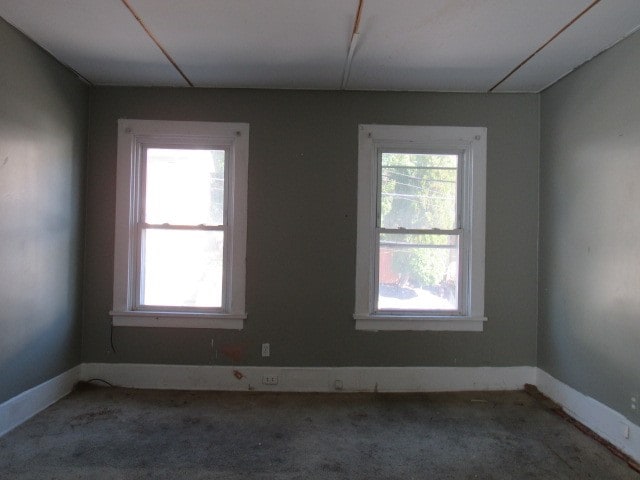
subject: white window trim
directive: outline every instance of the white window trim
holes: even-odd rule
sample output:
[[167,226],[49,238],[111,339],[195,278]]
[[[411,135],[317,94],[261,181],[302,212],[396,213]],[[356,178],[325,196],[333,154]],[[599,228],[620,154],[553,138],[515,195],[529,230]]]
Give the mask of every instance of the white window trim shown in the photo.
[[[246,317],[245,300],[248,160],[249,136],[249,125],[245,123],[222,123],[119,119],[118,124],[118,135],[114,272],[113,309],[111,313],[113,326],[242,329]],[[201,139],[229,150],[228,174],[229,190],[227,212],[228,232],[229,236],[227,258],[229,263],[226,272],[226,294],[223,300],[223,308],[212,311],[167,311],[135,310],[136,275],[135,254],[136,245],[134,199],[136,188],[139,146],[144,137],[156,139],[168,138]]]
[[[390,125],[359,125],[357,240],[356,267],[356,298],[354,318],[357,330],[428,330],[451,331],[482,331],[486,319],[484,311],[485,229],[486,203],[486,149],[487,129],[482,127],[401,126]],[[463,173],[465,210],[468,214],[466,227],[471,236],[467,278],[462,280],[466,286],[466,310],[460,315],[422,315],[418,312],[395,314],[391,312],[376,313],[374,306],[376,245],[374,236],[377,216],[377,187],[378,148],[401,148],[462,150],[466,158],[466,169]]]

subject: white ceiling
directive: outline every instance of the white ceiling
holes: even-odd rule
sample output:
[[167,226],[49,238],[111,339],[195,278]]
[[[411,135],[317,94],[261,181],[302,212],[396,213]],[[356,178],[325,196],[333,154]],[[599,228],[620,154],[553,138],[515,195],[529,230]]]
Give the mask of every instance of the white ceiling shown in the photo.
[[[595,0],[362,0],[362,12],[346,89],[487,92],[589,7]],[[127,0],[153,36],[193,85],[200,87],[234,87],[328,89],[341,88],[359,0]],[[187,86],[187,82],[126,6],[124,0],[0,0],[0,15],[94,85]],[[600,0],[496,88],[496,92],[539,92],[580,65],[640,27],[640,0]]]

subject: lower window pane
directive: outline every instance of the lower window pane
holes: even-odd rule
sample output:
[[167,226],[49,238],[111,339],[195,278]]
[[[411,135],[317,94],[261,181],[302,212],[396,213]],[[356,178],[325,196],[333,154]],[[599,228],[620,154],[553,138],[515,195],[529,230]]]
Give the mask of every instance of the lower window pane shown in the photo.
[[141,290],[141,304],[148,306],[194,307],[222,307],[223,263],[223,231],[196,231],[149,229],[145,231],[143,242],[143,260]]
[[453,311],[458,310],[458,296],[459,286],[458,279],[459,251],[458,236],[437,235],[381,234],[378,264],[378,285],[377,310],[420,311]]

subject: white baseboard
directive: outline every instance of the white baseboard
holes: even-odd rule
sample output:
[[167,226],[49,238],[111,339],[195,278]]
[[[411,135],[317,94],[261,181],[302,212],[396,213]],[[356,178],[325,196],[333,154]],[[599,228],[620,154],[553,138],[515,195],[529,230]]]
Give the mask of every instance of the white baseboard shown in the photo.
[[553,377],[541,369],[537,369],[536,385],[541,392],[560,405],[566,413],[586,426],[625,453],[637,461],[640,460],[640,427],[621,414],[592,398],[581,393]]
[[[178,365],[89,363],[82,365],[81,380],[98,378],[119,386],[143,388],[189,390],[266,391],[289,392],[333,392],[337,390],[348,392],[422,392],[512,390],[522,389],[525,383],[535,383],[536,367],[325,367],[321,368],[307,367],[249,367]],[[262,380],[264,376],[277,377],[277,385],[265,385]],[[340,382],[337,389],[336,381]]]
[[[85,363],[16,396],[0,404],[0,437],[69,393],[78,380],[102,379],[116,386],[150,389],[293,392],[424,392],[520,390],[528,383],[536,385],[540,391],[557,403],[571,416],[636,460],[640,460],[640,427],[616,411],[570,387],[538,368],[525,366],[513,367],[262,367],[137,364]],[[264,377],[277,377],[277,385],[267,385],[263,383]]]
[[0,404],[0,436],[1,436],[23,423],[35,415],[71,392],[74,386],[79,380],[81,369],[79,365],[69,370]]

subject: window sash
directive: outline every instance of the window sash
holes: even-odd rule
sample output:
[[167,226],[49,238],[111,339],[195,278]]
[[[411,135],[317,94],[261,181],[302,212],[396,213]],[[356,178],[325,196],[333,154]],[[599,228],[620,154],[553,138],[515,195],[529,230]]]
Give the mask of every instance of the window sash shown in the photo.
[[[230,190],[229,186],[230,178],[230,172],[232,168],[230,164],[231,159],[230,148],[227,146],[210,143],[205,143],[187,138],[178,138],[171,141],[149,141],[139,144],[139,152],[137,156],[139,163],[136,167],[139,171],[136,189],[135,201],[137,205],[136,212],[136,222],[152,225],[155,224],[146,222],[146,215],[147,163],[147,153],[149,149],[184,150],[193,150],[224,151],[224,181],[222,226],[228,225],[229,221],[228,217],[229,213],[228,210]],[[185,224],[184,226],[190,225],[200,227],[218,226],[213,224]],[[158,224],[159,225],[173,225],[168,223]]]
[[[464,174],[465,152],[460,150],[444,149],[412,148],[392,148],[385,146],[377,149],[376,156],[375,172],[376,186],[376,202],[375,206],[376,214],[376,220],[375,224],[377,228],[382,228],[382,175],[383,171],[382,158],[384,154],[392,154],[396,153],[401,154],[438,155],[457,156],[457,168],[445,167],[415,167],[395,166],[392,168],[411,168],[419,170],[456,170],[456,224],[456,228],[462,228],[461,226],[463,221],[462,216],[464,204],[464,184],[463,186]],[[444,229],[433,228],[434,231],[444,231]]]
[[[195,141],[185,138],[176,138],[170,141],[151,141],[139,144],[139,149],[137,157],[139,163],[136,167],[139,173],[137,176],[138,180],[134,193],[136,218],[134,246],[134,263],[135,267],[133,283],[133,300],[132,309],[138,311],[155,311],[159,310],[170,312],[227,312],[229,305],[228,293],[229,287],[228,282],[230,264],[229,245],[230,237],[229,233],[228,208],[230,191],[229,184],[230,161],[231,155],[228,147]],[[143,303],[142,296],[144,285],[145,256],[143,251],[144,235],[145,231],[151,229],[205,231],[223,231],[223,257],[221,303],[221,307],[191,307],[176,305],[160,305]],[[213,150],[224,151],[224,184],[222,225],[194,224],[172,224],[168,223],[156,224],[146,222],[147,155],[148,149]]]
[[[174,247],[177,251],[175,256],[165,255],[161,262],[141,262],[139,285],[141,299],[145,294],[145,302],[140,301],[140,311],[182,311],[199,313],[223,311],[224,273],[222,257],[215,255],[215,251],[203,251],[204,257],[198,256],[194,259],[193,254],[203,242],[217,242],[215,234],[220,233],[219,238],[224,243],[224,232],[219,230],[181,229],[158,228],[160,229],[143,229],[141,237],[141,258],[149,258],[145,248],[152,248],[158,256],[158,248],[167,248],[167,240],[171,240],[169,248]],[[165,299],[182,292],[173,299],[179,302],[185,302],[190,296],[197,305],[190,306],[183,303],[172,303],[168,301],[152,301],[153,298],[158,299],[158,289],[163,290],[169,286],[169,290],[161,295]],[[146,269],[165,270],[168,266],[174,275],[148,276]],[[198,276],[208,276],[209,282],[203,283],[197,280]],[[167,236],[166,234],[176,234],[182,238],[177,241],[174,235]],[[147,289],[146,281],[151,281],[152,288]],[[179,275],[181,281],[176,283],[175,279]],[[160,235],[148,235],[151,231]],[[190,284],[192,289],[183,289]],[[221,262],[215,267],[217,258]],[[219,283],[220,289],[213,287]],[[201,233],[209,234],[202,237]]]
[[[376,181],[375,190],[375,223],[371,234],[373,239],[372,263],[373,271],[371,289],[371,303],[370,312],[374,314],[397,315],[416,315],[459,316],[468,314],[468,262],[469,234],[466,220],[465,203],[465,152],[461,150],[417,148],[396,148],[385,146],[376,149],[375,176]],[[382,309],[378,307],[379,298],[380,258],[380,239],[383,234],[445,235],[458,237],[458,308],[454,310],[434,309]],[[382,228],[382,175],[383,169],[382,160],[383,154],[390,153],[422,154],[431,155],[454,155],[458,158],[456,170],[456,228],[450,229],[431,228],[427,229],[416,229],[399,227],[395,228]],[[452,167],[410,167],[420,169],[439,169],[450,170]]]
[[[376,229],[373,265],[372,300],[372,304],[371,312],[375,314],[396,315],[411,315],[418,314],[444,316],[458,316],[467,314],[467,304],[465,299],[467,298],[467,282],[466,278],[468,253],[467,255],[465,236],[463,230],[442,231],[422,230],[408,232],[405,230]],[[437,235],[457,237],[458,248],[457,295],[457,309],[387,309],[379,307],[380,269],[381,243],[381,237],[385,234],[396,234],[400,235],[411,234]],[[426,246],[423,248],[434,248]]]

